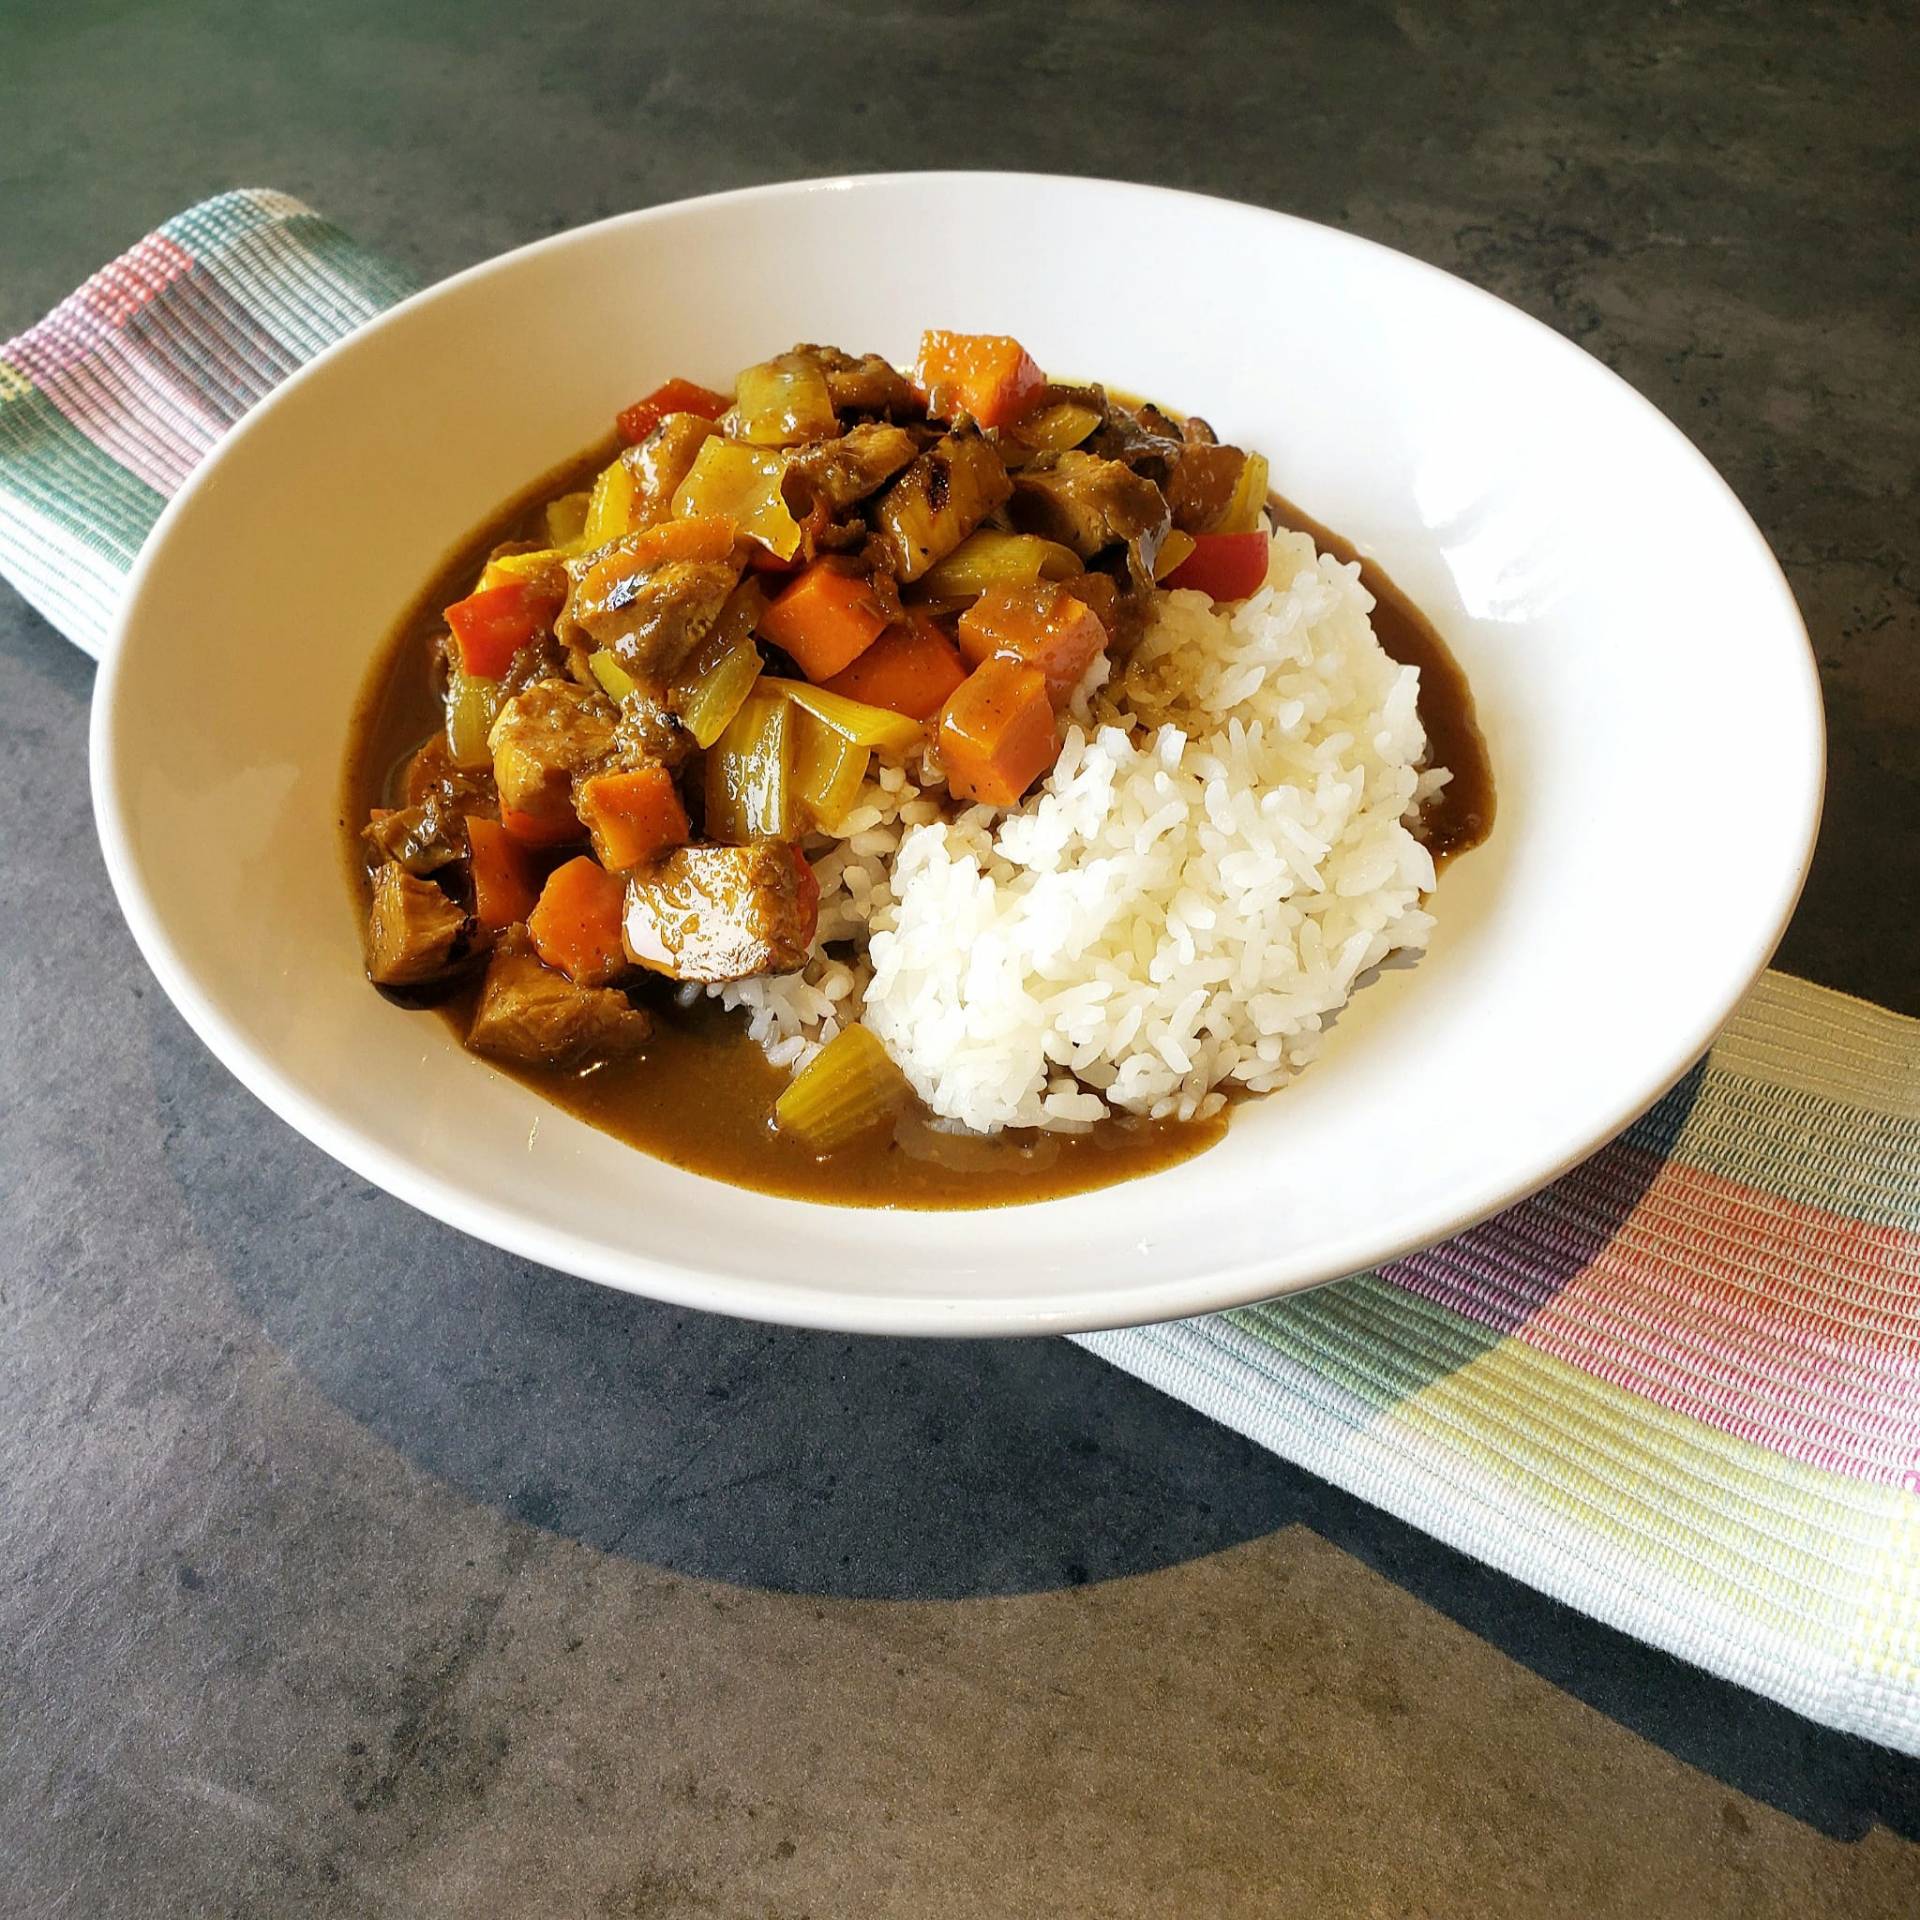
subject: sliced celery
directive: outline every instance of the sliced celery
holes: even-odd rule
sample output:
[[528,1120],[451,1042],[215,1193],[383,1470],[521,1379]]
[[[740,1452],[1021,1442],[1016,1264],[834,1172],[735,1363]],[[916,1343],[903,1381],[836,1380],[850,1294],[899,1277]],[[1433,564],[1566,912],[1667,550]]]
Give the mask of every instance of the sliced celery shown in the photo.
[[596,478],[588,500],[581,537],[583,551],[592,551],[631,530],[635,491],[632,475],[624,463],[617,459]]
[[1155,581],[1163,581],[1185,560],[1195,551],[1196,543],[1192,536],[1178,529],[1170,529],[1164,537],[1154,558],[1152,570]]
[[814,714],[803,710],[793,715],[798,724],[794,769],[795,795],[814,825],[824,832],[833,832],[851,809],[868,771],[873,751],[821,722]]
[[714,646],[710,635],[676,676],[672,689],[673,703],[685,727],[701,748],[711,747],[722,736],[753,689],[763,667],[757,646],[749,635],[741,635]]
[[733,519],[742,534],[757,540],[782,559],[791,558],[800,545],[801,529],[788,510],[781,490],[787,462],[780,452],[719,438],[705,440],[690,470],[672,498],[674,517],[723,516]]
[[707,754],[704,769],[705,825],[707,838],[740,846],[756,839],[795,840],[802,826],[793,776],[797,729],[792,722],[795,710],[788,701],[766,697],[756,690],[743,704]]
[[553,547],[573,547],[583,539],[590,498],[589,493],[582,491],[566,494],[547,504],[544,509],[548,540]]
[[1036,411],[1018,424],[1017,437],[1020,442],[1039,450],[1049,452],[1065,451],[1077,446],[1091,435],[1100,424],[1101,416],[1095,409],[1073,402],[1062,402]]
[[500,684],[496,680],[464,674],[457,666],[451,670],[445,700],[447,745],[455,765],[463,769],[478,769],[492,764],[488,736],[500,703]]
[[856,745],[901,756],[921,744],[925,736],[921,724],[904,715],[863,703],[803,682],[767,677],[759,683],[758,693],[795,703]]
[[1252,532],[1260,529],[1269,489],[1269,466],[1265,456],[1256,453],[1248,455],[1227,508],[1214,530],[1221,532]]
[[551,547],[528,552],[497,555],[489,560],[483,570],[476,591],[484,591],[518,581],[549,585],[564,595],[567,583],[564,564],[571,555],[571,549]]
[[972,534],[921,577],[916,590],[931,600],[946,601],[977,595],[996,585],[1029,585],[1040,578],[1062,580],[1082,571],[1081,561],[1069,548],[1034,535],[983,529]]
[[833,436],[837,431],[837,418],[823,370],[815,361],[796,354],[788,354],[744,370],[738,378],[733,418],[738,437],[761,446],[782,447]]
[[618,702],[638,691],[638,684],[625,670],[609,650],[601,649],[588,656],[587,664],[595,679],[608,696]]
[[817,1153],[831,1152],[892,1119],[911,1096],[911,1086],[879,1040],[861,1024],[844,1027],[781,1094],[774,1109],[777,1126]]

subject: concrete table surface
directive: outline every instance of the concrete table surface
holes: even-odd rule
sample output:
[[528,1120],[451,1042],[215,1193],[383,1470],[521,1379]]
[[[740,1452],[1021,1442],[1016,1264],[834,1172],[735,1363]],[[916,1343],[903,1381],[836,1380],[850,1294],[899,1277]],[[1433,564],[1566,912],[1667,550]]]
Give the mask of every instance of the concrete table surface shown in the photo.
[[[0,1219],[0,1910],[10,1915],[1002,1916],[1545,1913],[1890,1916],[1920,1912],[1920,1766],[1820,1730],[1588,1623],[1283,1466],[1060,1343],[921,1347],[736,1326],[620,1298],[470,1244],[362,1185],[266,1115],[193,1041],[136,958],[98,862],[85,785],[89,665],[14,598],[0,594]],[[1782,964],[1833,985],[1920,1012],[1912,949],[1920,870],[1914,562],[1916,186],[1910,20],[1873,7],[1353,6],[551,5],[12,5],[0,21],[0,337],[168,213],[230,184],[285,187],[427,278],[572,223],[690,192],[825,171],[958,164],[1125,174],[1257,200],[1360,231],[1485,284],[1579,340],[1663,407],[1723,469],[1781,553],[1818,645],[1833,729],[1832,797],[1817,866]]]

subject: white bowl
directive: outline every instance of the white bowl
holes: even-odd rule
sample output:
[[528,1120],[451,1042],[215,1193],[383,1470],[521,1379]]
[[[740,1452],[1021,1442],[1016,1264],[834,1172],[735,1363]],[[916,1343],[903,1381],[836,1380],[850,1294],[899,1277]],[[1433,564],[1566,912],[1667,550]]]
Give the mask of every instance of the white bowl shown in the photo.
[[[167,510],[136,567],[96,699],[92,760],[97,817],[114,886],[147,960],[198,1034],[273,1111],[363,1176],[464,1231],[577,1275],[695,1306],[807,1325],[896,1333],[1059,1332],[1162,1319],[1253,1301],[1350,1273],[1454,1232],[1524,1195],[1602,1144],[1685,1072],[1770,955],[1799,891],[1820,809],[1824,742],[1814,668],[1795,604],[1762,538],[1720,478],[1656,409],[1571,344],[1480,290],[1368,242],[1278,214],[1156,189],[1086,180],[961,173],[820,181],[738,192],[624,216],[505,255],[408,301],[310,365],[235,429]],[[761,1196],[675,1170],[585,1126],[462,1051],[440,1022],[391,1007],[365,984],[337,817],[347,725],[378,643],[447,550],[525,482],[598,438],[615,409],[668,374],[711,381],[802,338],[908,358],[925,324],[1016,334],[1046,366],[1163,398],[1268,454],[1279,490],[1375,554],[1441,627],[1469,673],[1498,781],[1496,831],[1441,878],[1430,954],[1364,989],[1297,1084],[1239,1110],[1222,1145],[1177,1168],[1089,1195],[985,1212],[863,1212]]]

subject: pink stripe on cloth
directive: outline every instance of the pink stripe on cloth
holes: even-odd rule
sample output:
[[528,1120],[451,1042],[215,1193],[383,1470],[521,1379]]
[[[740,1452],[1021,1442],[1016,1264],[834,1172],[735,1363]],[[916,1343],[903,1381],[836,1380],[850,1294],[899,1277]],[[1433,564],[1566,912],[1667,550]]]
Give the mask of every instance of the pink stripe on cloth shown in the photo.
[[97,273],[33,327],[0,347],[0,357],[42,386],[94,350],[114,331],[124,326],[133,314],[194,265],[193,256],[168,237],[155,232]]
[[90,441],[165,496],[176,492],[219,439],[226,425],[191,378],[131,333],[122,328],[104,337],[94,352],[40,384],[49,401]]
[[1515,1332],[1527,1344],[1654,1402],[1787,1456],[1850,1477],[1920,1491],[1920,1324],[1900,1300],[1920,1279],[1920,1240],[1896,1228],[1866,1225],[1752,1189],[1718,1174],[1670,1162],[1631,1217],[1588,1267]]

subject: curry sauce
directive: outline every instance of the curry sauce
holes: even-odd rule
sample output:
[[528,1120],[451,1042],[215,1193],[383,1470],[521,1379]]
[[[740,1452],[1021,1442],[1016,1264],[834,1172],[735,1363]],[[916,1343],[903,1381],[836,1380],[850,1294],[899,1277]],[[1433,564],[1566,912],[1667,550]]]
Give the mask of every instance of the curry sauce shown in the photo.
[[[638,1056],[581,1070],[487,1063],[590,1125],[677,1167],[765,1192],[845,1205],[940,1208],[1017,1204],[1098,1188],[1190,1158],[1223,1138],[1227,1116],[1192,1123],[1111,1118],[1079,1134],[1020,1129],[986,1137],[944,1130],[916,1107],[895,1124],[821,1157],[773,1126],[771,1109],[790,1076],[767,1060],[739,1017],[706,996],[683,1008],[670,981],[648,978],[630,996],[654,1014],[654,1031]],[[541,478],[461,545],[408,610],[381,654],[355,719],[343,793],[342,838],[357,911],[364,912],[368,887],[359,831],[371,808],[397,804],[411,756],[443,723],[432,660],[446,605],[465,594],[488,554],[503,542],[538,536],[542,503],[583,484],[613,456],[604,445]],[[1436,760],[1454,776],[1422,819],[1422,834],[1439,864],[1484,840],[1494,817],[1491,769],[1465,677],[1433,625],[1376,564],[1292,504],[1274,495],[1268,505],[1279,524],[1308,534],[1322,551],[1360,565],[1362,581],[1375,600],[1372,625],[1387,654],[1421,671],[1418,710]],[[472,974],[435,1008],[463,1038],[480,990]]]

